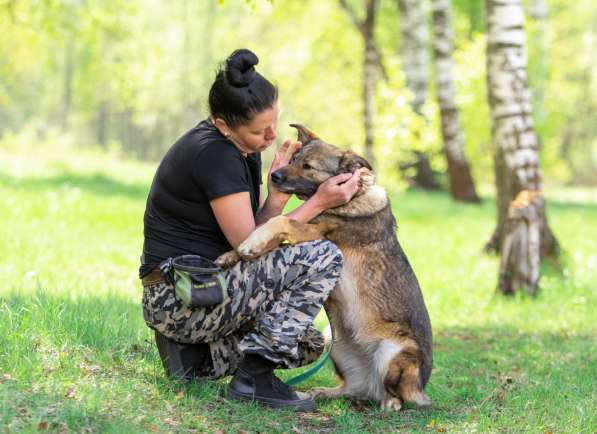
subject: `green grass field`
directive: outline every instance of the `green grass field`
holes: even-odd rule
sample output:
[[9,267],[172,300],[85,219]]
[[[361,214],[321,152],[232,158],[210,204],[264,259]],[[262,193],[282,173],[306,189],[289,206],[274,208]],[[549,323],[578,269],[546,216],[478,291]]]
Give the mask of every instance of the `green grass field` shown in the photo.
[[[494,224],[494,204],[489,198],[480,206],[454,204],[447,195],[400,191],[390,196],[399,226],[398,235],[420,281],[433,324],[435,367],[427,390],[434,404],[427,412],[409,408],[399,413],[384,413],[374,405],[346,400],[318,401],[318,412],[300,415],[230,402],[222,398],[228,381],[184,385],[165,379],[149,329],[143,323],[140,305],[141,287],[137,277],[145,200],[155,165],[118,161],[102,155],[60,152],[46,155],[0,154],[0,432],[35,432],[39,430],[87,432],[469,432],[596,433],[597,429],[597,202],[594,193],[563,190],[548,196],[548,218],[563,247],[561,267],[545,263],[538,298],[495,296],[498,259],[481,252]],[[328,366],[300,387],[332,386],[335,380]]]

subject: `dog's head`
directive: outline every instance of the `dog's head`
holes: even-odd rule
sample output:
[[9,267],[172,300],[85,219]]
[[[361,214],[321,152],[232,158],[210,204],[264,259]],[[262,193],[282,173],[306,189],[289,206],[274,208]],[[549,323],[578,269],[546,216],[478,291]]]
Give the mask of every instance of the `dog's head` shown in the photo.
[[283,192],[295,194],[304,200],[314,194],[321,183],[334,176],[343,173],[352,173],[361,168],[360,187],[357,196],[363,193],[374,181],[371,165],[364,159],[351,151],[343,150],[322,140],[302,125],[292,124],[290,125],[298,130],[298,140],[302,143],[302,147],[293,157],[290,164],[272,173],[271,178],[274,185],[277,189]]

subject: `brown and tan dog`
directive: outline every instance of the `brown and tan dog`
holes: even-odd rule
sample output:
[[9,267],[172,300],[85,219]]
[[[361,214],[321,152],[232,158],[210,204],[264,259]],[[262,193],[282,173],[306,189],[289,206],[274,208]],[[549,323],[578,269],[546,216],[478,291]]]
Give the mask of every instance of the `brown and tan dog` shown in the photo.
[[[244,259],[253,259],[277,247],[283,242],[295,243],[324,238],[333,241],[344,255],[344,265],[339,282],[324,305],[332,327],[334,339],[331,358],[341,384],[335,388],[314,390],[312,395],[322,397],[350,396],[361,399],[373,399],[381,403],[383,408],[399,410],[404,402],[413,402],[422,407],[431,404],[423,389],[429,380],[432,367],[432,333],[428,313],[415,275],[396,237],[396,224],[385,190],[375,183],[369,162],[350,151],[342,150],[321,140],[303,126],[292,124],[299,132],[298,138],[303,144],[289,165],[272,173],[272,181],[279,190],[306,198],[314,194],[320,184],[334,175],[361,170],[360,189],[348,204],[324,212],[309,224],[302,224],[281,216],[273,218],[253,232],[237,249],[237,254]],[[217,259],[224,266],[234,264],[238,258],[234,251]]]

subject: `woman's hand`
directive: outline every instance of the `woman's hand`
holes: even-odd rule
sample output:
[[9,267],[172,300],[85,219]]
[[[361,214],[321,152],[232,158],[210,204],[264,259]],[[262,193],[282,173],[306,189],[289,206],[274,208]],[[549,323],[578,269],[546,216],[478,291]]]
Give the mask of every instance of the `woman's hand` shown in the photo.
[[288,139],[281,146],[276,153],[272,162],[268,175],[267,186],[268,184],[268,201],[271,201],[273,206],[276,207],[283,208],[291,195],[289,194],[278,191],[271,181],[271,173],[288,165],[291,161],[292,157],[302,146],[301,142],[293,142]]
[[310,200],[314,201],[316,204],[322,211],[343,205],[349,202],[359,189],[360,170],[357,170],[353,173],[344,173],[333,177],[327,180],[319,186],[316,193]]

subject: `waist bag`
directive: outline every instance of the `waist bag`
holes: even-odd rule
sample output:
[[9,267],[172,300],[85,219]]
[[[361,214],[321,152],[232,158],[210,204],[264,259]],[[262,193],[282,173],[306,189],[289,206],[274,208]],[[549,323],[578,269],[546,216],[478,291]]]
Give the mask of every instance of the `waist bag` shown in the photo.
[[228,296],[226,283],[221,269],[212,261],[197,255],[184,255],[173,258],[168,258],[160,264],[160,270],[163,276],[174,286],[176,295],[187,307],[205,307],[217,305],[223,302]]

